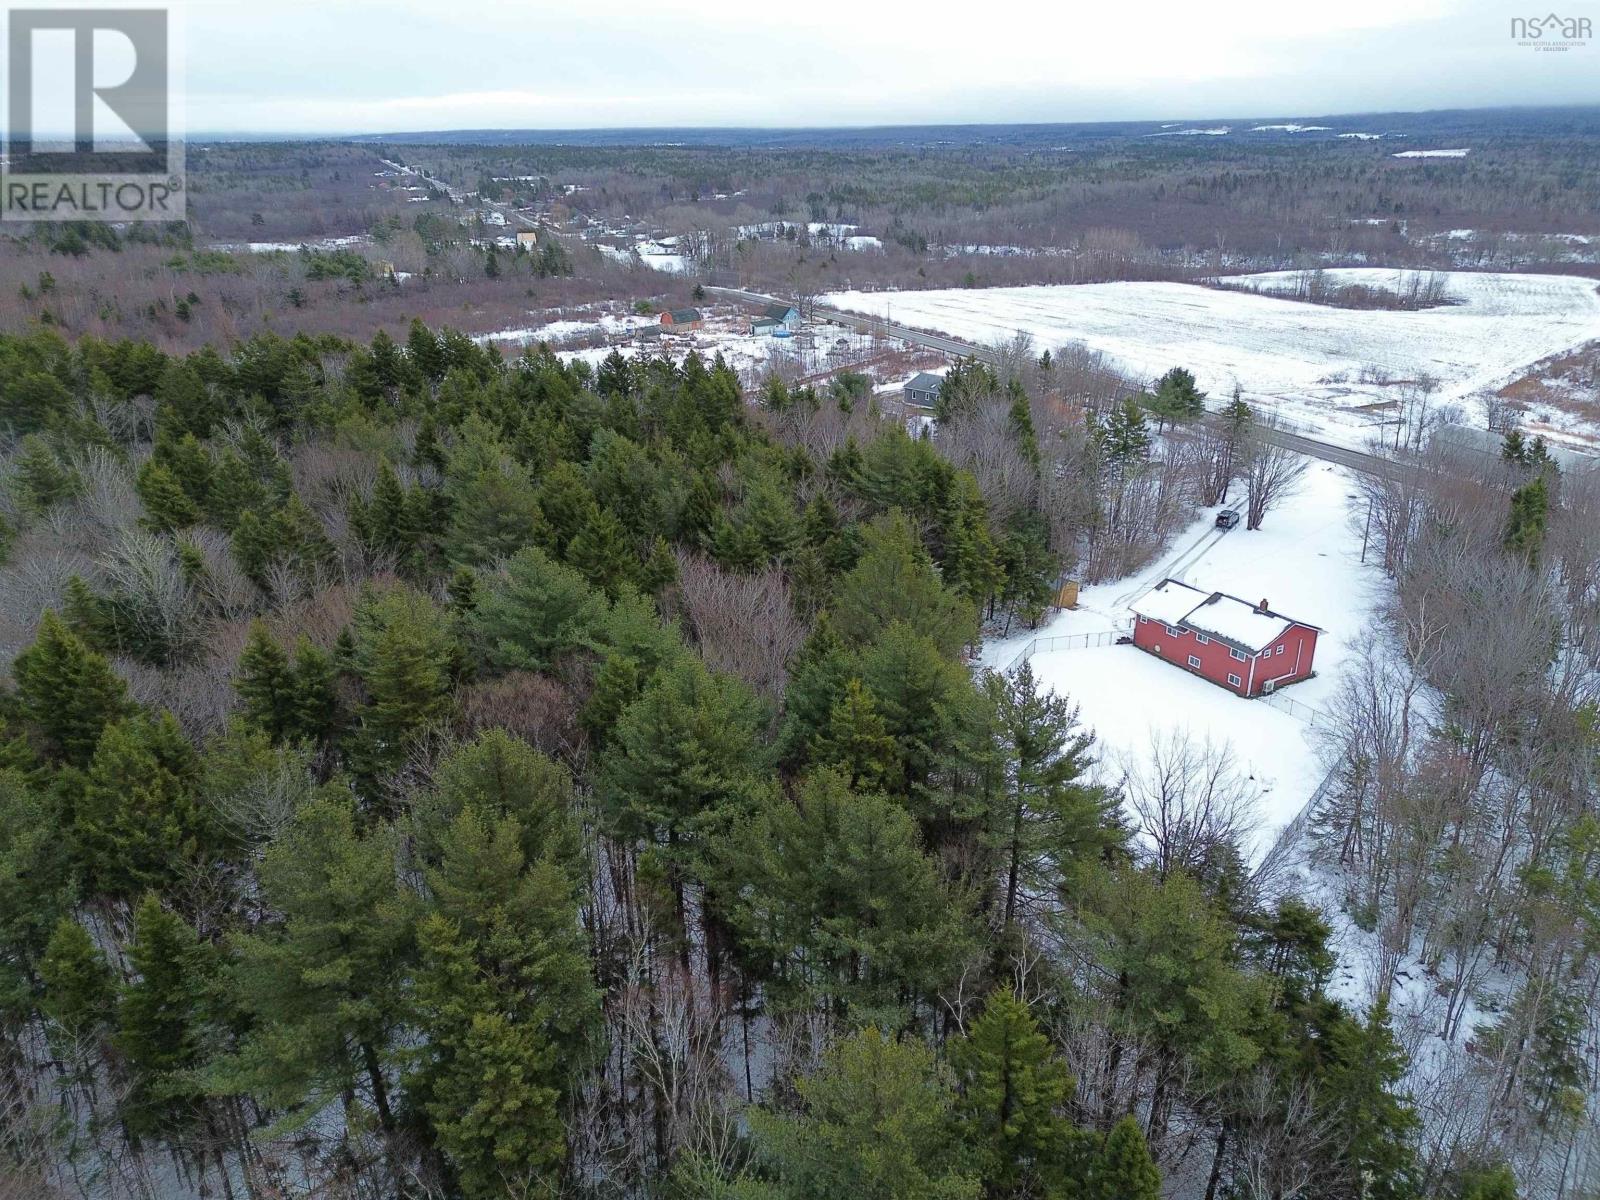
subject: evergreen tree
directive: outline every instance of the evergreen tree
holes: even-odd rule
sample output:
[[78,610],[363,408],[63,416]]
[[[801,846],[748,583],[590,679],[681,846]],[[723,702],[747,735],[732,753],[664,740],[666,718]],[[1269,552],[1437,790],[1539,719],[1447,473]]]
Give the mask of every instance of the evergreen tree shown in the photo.
[[811,760],[818,765],[838,767],[846,776],[852,788],[870,791],[880,790],[893,778],[898,757],[898,747],[876,707],[873,697],[857,677],[846,683],[844,694],[832,705],[826,726],[812,741]]
[[544,1196],[566,1155],[562,1108],[587,1057],[600,1013],[571,879],[562,866],[545,857],[530,865],[523,855],[529,836],[512,815],[491,822],[471,807],[461,810],[443,837],[440,866],[428,876],[439,910],[421,924],[417,988],[421,1028],[429,1053],[417,1087],[443,1150],[455,1168],[467,1197]]
[[1097,439],[1108,461],[1120,470],[1124,471],[1147,456],[1150,444],[1150,437],[1140,405],[1134,398],[1127,398],[1114,408],[1105,421],[1096,428]]
[[40,982],[44,986],[39,1008],[61,1033],[61,1040],[67,1046],[84,1039],[92,1038],[110,1019],[115,999],[114,979],[103,955],[82,924],[73,918],[64,916],[57,923],[39,965]]
[[16,685],[19,715],[37,727],[46,753],[74,765],[86,764],[107,725],[132,709],[122,680],[112,673],[108,663],[65,626],[55,612],[45,612],[35,642],[16,657],[11,670]]
[[14,465],[13,490],[23,510],[35,514],[42,514],[76,496],[82,488],[82,481],[75,472],[61,463],[57,456],[41,438],[31,436],[24,439]]
[[479,566],[507,556],[539,539],[540,517],[538,500],[526,470],[515,461],[487,423],[475,415],[466,420],[456,445],[451,449],[446,465],[444,490],[450,506],[450,524],[444,538],[444,549],[451,563]]
[[379,826],[359,836],[350,799],[332,788],[301,808],[286,833],[269,847],[259,870],[264,902],[280,919],[238,939],[237,978],[240,1000],[255,1022],[230,1075],[236,1087],[253,1090],[274,1106],[303,1106],[308,1116],[344,1095],[361,1095],[371,1106],[383,1131],[396,1130],[389,1066],[398,1049],[406,1011],[400,1003],[414,955],[415,898],[398,884],[397,873],[398,839],[391,827]]
[[604,819],[619,836],[649,841],[663,857],[678,906],[680,931],[684,922],[684,893],[690,861],[707,834],[725,825],[745,802],[752,774],[763,764],[758,732],[762,718],[753,696],[740,681],[710,674],[697,658],[686,656],[660,672],[620,718],[609,740],[610,750],[600,769],[597,789]]
[[567,547],[567,560],[586,580],[609,596],[615,597],[622,588],[635,582],[640,564],[620,520],[609,508],[594,508],[587,521]]
[[991,994],[965,1037],[951,1044],[950,1055],[961,1093],[956,1108],[964,1139],[976,1154],[989,1197],[1035,1196],[1051,1192],[1065,1165],[1066,1154],[1077,1133],[1065,1114],[1076,1084],[1023,1002],[1007,987]]
[[763,981],[778,1008],[813,1008],[861,1020],[902,1021],[904,1001],[931,1000],[959,971],[972,942],[963,900],[945,886],[936,863],[924,852],[910,816],[880,796],[853,792],[839,772],[814,772],[793,800],[773,788],[763,793],[755,811],[712,845],[717,887],[752,972]]
[[444,837],[461,813],[471,810],[488,820],[514,819],[525,838],[520,850],[525,861],[549,860],[576,882],[584,876],[572,778],[567,769],[502,729],[483,731],[476,739],[452,750],[436,767],[431,788],[413,801],[412,819],[418,857],[428,865],[438,862]]
[[158,897],[149,893],[135,910],[134,939],[128,954],[136,977],[123,991],[118,1007],[117,1046],[128,1066],[132,1085],[120,1111],[125,1126],[135,1138],[173,1133],[194,1121],[205,1102],[205,1093],[192,1074],[206,1062],[209,979],[208,955],[191,926],[163,907]]
[[71,864],[66,839],[61,834],[62,816],[57,798],[35,791],[15,764],[0,768],[0,1019],[19,1029],[30,1020],[36,1004],[36,983],[40,973],[40,962],[60,920],[69,918]]
[[400,762],[414,734],[435,721],[442,720],[451,708],[453,675],[459,664],[459,650],[448,617],[423,594],[400,586],[364,594],[355,616],[354,666],[367,692],[367,702],[359,714],[361,726],[356,754],[361,774],[368,779]]
[[182,874],[187,864],[201,863],[220,847],[221,836],[211,812],[198,795],[199,757],[171,714],[135,715],[107,727],[83,776],[74,809],[74,833],[92,894],[129,899],[148,889],[166,887]]
[[484,580],[481,593],[468,623],[484,649],[488,664],[501,669],[546,670],[572,651],[598,648],[607,610],[603,597],[576,570],[554,561],[538,548],[527,547],[510,558],[499,573]]
[[792,1116],[754,1109],[749,1117],[755,1160],[769,1182],[750,1186],[739,1195],[766,1200],[814,1200],[819,1197],[858,1197],[862,1200],[975,1200],[981,1193],[980,1181],[967,1169],[954,1128],[954,1098],[948,1074],[925,1048],[912,1041],[894,1042],[870,1027],[838,1042],[826,1052],[820,1072],[796,1084],[803,1110]]
[[294,713],[298,697],[288,655],[271,635],[263,621],[252,621],[234,676],[234,687],[241,700],[245,719],[260,728],[277,742],[289,736],[295,724]]
[[904,516],[897,512],[876,521],[865,533],[865,547],[855,567],[840,580],[831,613],[833,628],[847,644],[862,646],[876,641],[897,621],[915,628],[932,641],[941,655],[952,658],[976,633],[975,607],[943,586],[927,554]]
[[1150,1155],[1145,1137],[1134,1117],[1129,1115],[1118,1121],[1106,1135],[1091,1161],[1087,1180],[1076,1193],[1088,1200],[1161,1200],[1161,1176]]
[[201,517],[201,508],[189,497],[172,471],[152,459],[144,464],[137,477],[136,491],[145,510],[143,522],[147,527],[157,532],[169,532],[186,528],[196,522]]
[[1509,516],[1504,537],[1505,549],[1536,566],[1542,549],[1548,523],[1549,495],[1544,476],[1540,476],[1517,490],[1511,495]]
[[995,713],[994,730],[1003,771],[1003,786],[995,797],[987,838],[996,861],[1004,929],[1010,931],[1028,897],[1053,897],[1075,870],[1120,847],[1126,834],[1118,818],[1118,801],[1104,789],[1088,782],[1092,738],[1078,727],[1077,711],[1065,698],[1037,686],[1030,664],[1025,662],[1010,675],[989,674],[983,683]]
[[1408,1097],[1398,1091],[1407,1069],[1407,1061],[1389,1026],[1387,998],[1379,997],[1363,1023],[1347,1018],[1336,1022],[1330,1032],[1324,1067],[1320,1074],[1319,1102],[1337,1131],[1333,1141],[1335,1162],[1343,1186],[1348,1192],[1382,1200],[1402,1200],[1414,1194],[1415,1155],[1410,1141],[1419,1123]]

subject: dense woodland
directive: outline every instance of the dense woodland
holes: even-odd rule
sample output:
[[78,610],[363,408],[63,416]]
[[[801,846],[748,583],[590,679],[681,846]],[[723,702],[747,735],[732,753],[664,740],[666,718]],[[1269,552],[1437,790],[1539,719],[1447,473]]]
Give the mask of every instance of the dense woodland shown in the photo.
[[[1195,1197],[1510,1197],[1495,1138],[1426,1145],[1383,1000],[1359,1014],[1329,996],[1329,926],[1313,907],[1243,861],[1222,765],[1193,760],[1132,800],[1090,780],[1095,748],[1068,699],[1036,694],[1030,674],[974,674],[963,657],[981,624],[1036,620],[1061,569],[1134,552],[1120,526],[1150,527],[1214,487],[1249,486],[1249,413],[1203,439],[1154,436],[1194,399],[1180,371],[1143,402],[1118,397],[1095,363],[1036,359],[957,371],[936,440],[913,440],[848,387],[746,398],[721,364],[608,361],[592,375],[540,352],[515,362],[416,324],[404,344],[260,339],[227,356],[31,335],[0,340],[10,451],[0,611],[9,666],[0,790],[0,1195],[428,1197],[634,1196],[1155,1198],[1165,1183]],[[1539,893],[1542,929],[1573,916],[1559,871]],[[1569,980],[1579,941],[1550,935],[1537,965]],[[1546,837],[1571,840],[1580,828],[1542,808]]]

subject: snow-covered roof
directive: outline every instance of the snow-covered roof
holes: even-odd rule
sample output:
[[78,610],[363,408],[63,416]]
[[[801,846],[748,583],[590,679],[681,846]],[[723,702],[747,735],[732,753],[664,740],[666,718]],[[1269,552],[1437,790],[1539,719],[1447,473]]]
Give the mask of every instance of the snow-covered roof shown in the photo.
[[1246,602],[1217,592],[1188,614],[1183,621],[1185,625],[1217,637],[1247,651],[1258,652],[1271,645],[1295,623],[1270,611],[1265,612]]
[[1258,653],[1274,643],[1294,625],[1317,628],[1273,612],[1263,604],[1258,606],[1222,592],[1205,592],[1170,578],[1158,584],[1130,607],[1135,614],[1177,628],[1192,629],[1251,653]]
[[1209,594],[1172,579],[1165,579],[1131,606],[1132,611],[1138,615],[1176,627],[1199,604],[1209,598]]

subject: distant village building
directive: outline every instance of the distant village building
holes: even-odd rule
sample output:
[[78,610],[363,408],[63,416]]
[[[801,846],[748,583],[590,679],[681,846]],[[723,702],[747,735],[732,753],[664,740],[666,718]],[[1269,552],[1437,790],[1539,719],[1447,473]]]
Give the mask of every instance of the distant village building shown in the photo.
[[1244,697],[1256,697],[1311,676],[1319,628],[1271,610],[1265,598],[1257,605],[1221,592],[1205,592],[1168,577],[1130,606],[1136,617],[1132,642],[1138,647]]
[[536,230],[519,230],[516,235],[517,245],[531,250],[538,249],[538,234]]
[[762,313],[751,322],[751,333],[775,334],[780,330],[790,334],[799,329],[801,322],[800,310],[796,306],[780,303],[774,303],[766,306]]
[[930,410],[935,407],[944,381],[942,376],[927,372],[920,372],[904,385],[903,396],[906,405]]
[[483,217],[484,223],[491,226],[502,227],[507,224],[505,216],[499,211],[492,210],[485,213]]
[[676,330],[697,330],[702,327],[703,319],[701,312],[694,308],[683,308],[663,312],[660,319],[660,325],[665,328],[670,328]]

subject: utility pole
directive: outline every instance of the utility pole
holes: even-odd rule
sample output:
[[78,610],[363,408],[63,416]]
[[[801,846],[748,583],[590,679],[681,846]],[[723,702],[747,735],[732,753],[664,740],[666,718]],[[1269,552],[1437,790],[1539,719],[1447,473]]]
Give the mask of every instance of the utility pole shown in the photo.
[[1364,528],[1363,539],[1360,561],[1365,565],[1369,537],[1373,511],[1373,501],[1369,496],[1368,512]]

